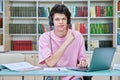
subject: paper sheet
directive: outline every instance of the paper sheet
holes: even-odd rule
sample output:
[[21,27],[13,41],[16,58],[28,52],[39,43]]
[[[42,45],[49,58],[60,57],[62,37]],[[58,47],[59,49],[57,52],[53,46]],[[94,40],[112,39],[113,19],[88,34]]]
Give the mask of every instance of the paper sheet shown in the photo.
[[42,70],[47,71],[67,71],[67,69],[63,67],[55,67],[51,68],[47,67]]
[[38,69],[41,69],[41,67],[31,65],[30,63],[26,62],[17,62],[19,63],[15,63],[3,64],[1,65],[11,70],[18,71],[26,71]]

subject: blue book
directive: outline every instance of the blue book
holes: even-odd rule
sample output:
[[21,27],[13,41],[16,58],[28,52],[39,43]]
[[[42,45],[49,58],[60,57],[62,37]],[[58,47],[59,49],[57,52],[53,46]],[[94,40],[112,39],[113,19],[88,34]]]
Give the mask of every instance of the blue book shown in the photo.
[[113,23],[110,23],[109,26],[110,31],[109,29],[111,35],[113,32]]
[[3,11],[3,0],[0,0],[0,11]]

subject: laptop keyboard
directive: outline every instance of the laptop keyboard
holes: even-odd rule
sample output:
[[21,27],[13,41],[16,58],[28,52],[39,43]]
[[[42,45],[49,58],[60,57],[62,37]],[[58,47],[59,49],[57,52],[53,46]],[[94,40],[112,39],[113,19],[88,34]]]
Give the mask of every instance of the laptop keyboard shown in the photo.
[[82,68],[78,67],[69,67],[66,69],[77,71],[84,71],[84,72],[88,71],[88,68],[86,67]]

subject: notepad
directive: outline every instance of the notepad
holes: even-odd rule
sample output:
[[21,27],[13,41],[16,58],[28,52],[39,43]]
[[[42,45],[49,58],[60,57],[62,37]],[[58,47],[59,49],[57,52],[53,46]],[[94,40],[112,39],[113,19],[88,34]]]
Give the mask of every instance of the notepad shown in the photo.
[[15,71],[28,71],[33,70],[42,69],[42,68],[38,66],[34,66],[31,64],[27,62],[19,62],[15,63],[11,63],[5,64],[1,64],[1,66],[5,67],[10,70]]

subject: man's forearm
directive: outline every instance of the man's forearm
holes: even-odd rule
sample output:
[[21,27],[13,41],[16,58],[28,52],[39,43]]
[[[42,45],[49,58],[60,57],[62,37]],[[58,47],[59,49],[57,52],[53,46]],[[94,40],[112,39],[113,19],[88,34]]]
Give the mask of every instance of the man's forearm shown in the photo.
[[69,44],[66,40],[55,53],[51,56],[45,60],[46,64],[50,67],[52,67],[56,65],[56,64],[62,56],[65,50]]

